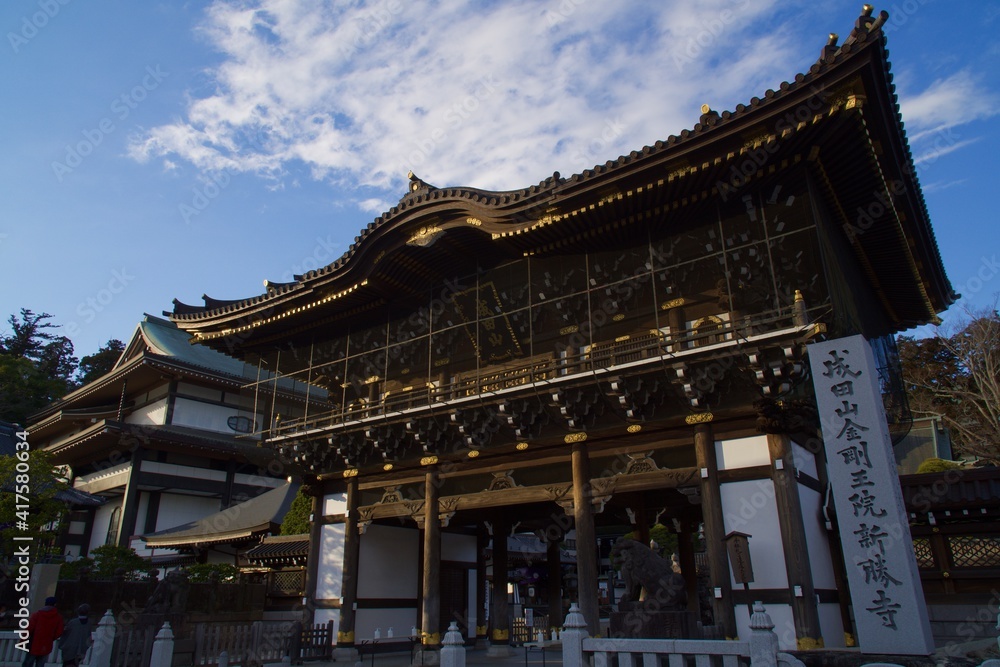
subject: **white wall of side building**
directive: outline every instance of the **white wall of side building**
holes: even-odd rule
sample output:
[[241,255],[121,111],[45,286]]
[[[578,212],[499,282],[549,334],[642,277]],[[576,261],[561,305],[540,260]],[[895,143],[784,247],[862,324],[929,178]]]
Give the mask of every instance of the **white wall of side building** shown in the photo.
[[121,507],[122,501],[121,497],[109,499],[104,505],[97,508],[94,518],[94,522],[88,552],[89,554],[94,548],[105,545],[111,517],[115,509]]
[[162,425],[166,423],[167,403],[165,398],[141,407],[133,411],[125,417],[124,422],[131,424],[141,424]]
[[246,412],[236,407],[208,403],[180,397],[176,397],[174,401],[174,408],[171,419],[171,425],[185,426],[229,434],[234,434],[228,423],[230,417],[242,415],[247,416]]
[[159,531],[173,528],[186,523],[200,519],[220,511],[220,502],[218,498],[162,493],[158,510],[155,530]]

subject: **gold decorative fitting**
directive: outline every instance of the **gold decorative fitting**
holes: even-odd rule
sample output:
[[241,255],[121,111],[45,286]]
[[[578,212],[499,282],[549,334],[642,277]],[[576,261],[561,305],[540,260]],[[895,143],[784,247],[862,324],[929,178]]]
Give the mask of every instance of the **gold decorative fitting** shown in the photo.
[[702,104],[700,108],[702,114],[706,114],[710,112],[711,110],[710,105],[706,104]]
[[440,644],[440,633],[422,633],[422,644],[427,645],[435,645]]
[[481,220],[477,218],[473,217],[469,217],[467,218],[466,219],[466,223],[470,225],[477,226],[477,227],[482,225],[483,224]]
[[480,456],[480,451],[478,450],[470,450],[467,454],[468,458],[476,458]]
[[346,632],[337,632],[337,642],[343,644],[350,644],[354,643],[354,639],[355,635],[353,631]]
[[348,478],[357,476],[359,474],[359,470],[355,468],[350,468],[352,469],[347,469],[343,471],[343,477]]
[[498,641],[504,641],[509,639],[509,631],[500,629],[494,628],[492,632],[492,639]]
[[844,632],[845,647],[855,647],[856,643],[855,639],[852,633]]
[[571,433],[565,436],[564,441],[565,444],[571,444],[581,442],[587,440],[587,434],[583,432],[579,432],[575,433]]
[[946,571],[942,573],[942,576],[945,578],[950,578],[950,573]]
[[578,332],[579,330],[579,325],[572,325],[563,328],[559,330],[559,335],[566,335]]
[[364,384],[368,385],[373,384],[379,381],[379,376],[375,375],[374,375],[372,376],[371,376],[365,380]]
[[516,444],[516,449],[519,451],[523,451],[529,448],[529,443],[525,442],[520,442]]
[[798,303],[799,302],[804,302],[804,297],[801,291],[799,290],[795,290],[794,295],[794,302]]
[[382,466],[384,471],[389,471],[393,469],[393,467],[394,467],[392,463],[386,463]]
[[802,637],[796,640],[798,650],[810,650],[823,649],[825,646],[824,641],[821,637],[817,638]]
[[487,634],[488,628],[486,625],[477,625],[476,628],[476,632],[477,636],[484,636]]
[[836,46],[837,42],[839,39],[839,35],[836,33],[829,33],[829,37],[828,46]]
[[446,357],[445,358],[437,359],[434,363],[434,367],[438,367],[446,365],[450,363],[450,358]]
[[428,247],[434,243],[444,230],[437,226],[427,226],[421,228],[410,237],[407,241],[407,245],[422,247]]
[[677,298],[662,303],[660,307],[661,310],[668,310],[682,305],[686,302],[684,298]]
[[615,338],[614,342],[618,343],[619,342],[624,342],[630,340],[630,335],[626,334],[626,335],[619,336]]
[[612,321],[616,322],[621,321],[625,319],[625,315],[624,313],[620,313],[618,314],[617,314],[612,317]]
[[420,465],[424,466],[436,464],[438,461],[438,456],[428,456],[420,459]]
[[690,425],[710,422],[714,419],[714,415],[708,411],[704,413],[700,413],[689,415],[685,418],[685,422]]
[[627,432],[630,433],[637,433],[641,431],[642,429],[642,425],[638,424],[632,424],[627,427]]

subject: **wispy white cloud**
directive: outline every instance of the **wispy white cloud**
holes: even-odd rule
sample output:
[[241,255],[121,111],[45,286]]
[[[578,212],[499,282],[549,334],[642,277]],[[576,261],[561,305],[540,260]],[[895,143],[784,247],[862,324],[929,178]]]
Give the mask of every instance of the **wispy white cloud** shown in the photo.
[[[485,4],[451,0],[429,5],[388,0],[370,5],[285,0],[217,1],[207,10],[202,32],[223,58],[211,74],[211,92],[192,98],[181,120],[152,128],[131,143],[130,155],[137,160],[183,160],[204,171],[230,170],[258,173],[280,182],[292,166],[305,167],[314,179],[396,195],[410,169],[432,183],[507,189],[523,187],[554,171],[576,172],[694,125],[701,103],[728,109],[792,75],[788,65],[818,46],[802,43],[798,30],[773,19],[777,0],[707,0],[697,3],[638,3],[625,10],[616,3],[519,0]],[[368,211],[385,206],[381,197],[361,200]]]
[[969,70],[962,70],[945,78],[936,80],[920,93],[900,99],[900,107],[908,128],[917,132],[910,134],[910,141],[917,141],[931,134],[974,121],[991,117],[997,114],[1000,94],[991,90]]
[[975,143],[979,141],[978,137],[975,138],[937,145],[918,155],[914,160],[915,165],[925,165],[930,163],[945,155],[949,154],[964,147]]
[[966,183],[968,179],[957,179],[957,180],[933,182],[922,186],[921,189],[925,194],[945,190]]

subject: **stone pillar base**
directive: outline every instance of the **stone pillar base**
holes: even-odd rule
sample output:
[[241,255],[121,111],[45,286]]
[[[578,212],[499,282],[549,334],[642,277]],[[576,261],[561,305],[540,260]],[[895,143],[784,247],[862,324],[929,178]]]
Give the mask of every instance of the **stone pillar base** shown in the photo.
[[514,649],[508,644],[490,644],[487,649],[486,657],[491,657],[506,658],[514,655]]
[[354,663],[359,661],[360,657],[358,650],[354,647],[336,647],[334,650],[334,661],[341,662]]
[[413,654],[413,658],[411,663],[412,667],[431,666],[435,666],[440,665],[440,650],[423,647],[418,647]]

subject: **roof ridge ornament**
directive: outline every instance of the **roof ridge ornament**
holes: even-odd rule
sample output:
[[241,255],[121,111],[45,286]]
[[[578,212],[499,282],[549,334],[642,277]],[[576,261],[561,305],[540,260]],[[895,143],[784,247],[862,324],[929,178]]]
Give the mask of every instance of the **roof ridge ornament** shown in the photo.
[[438,189],[437,188],[429,184],[418,177],[411,171],[409,171],[406,177],[410,180],[409,189],[410,194],[416,193],[422,190],[427,191]]

